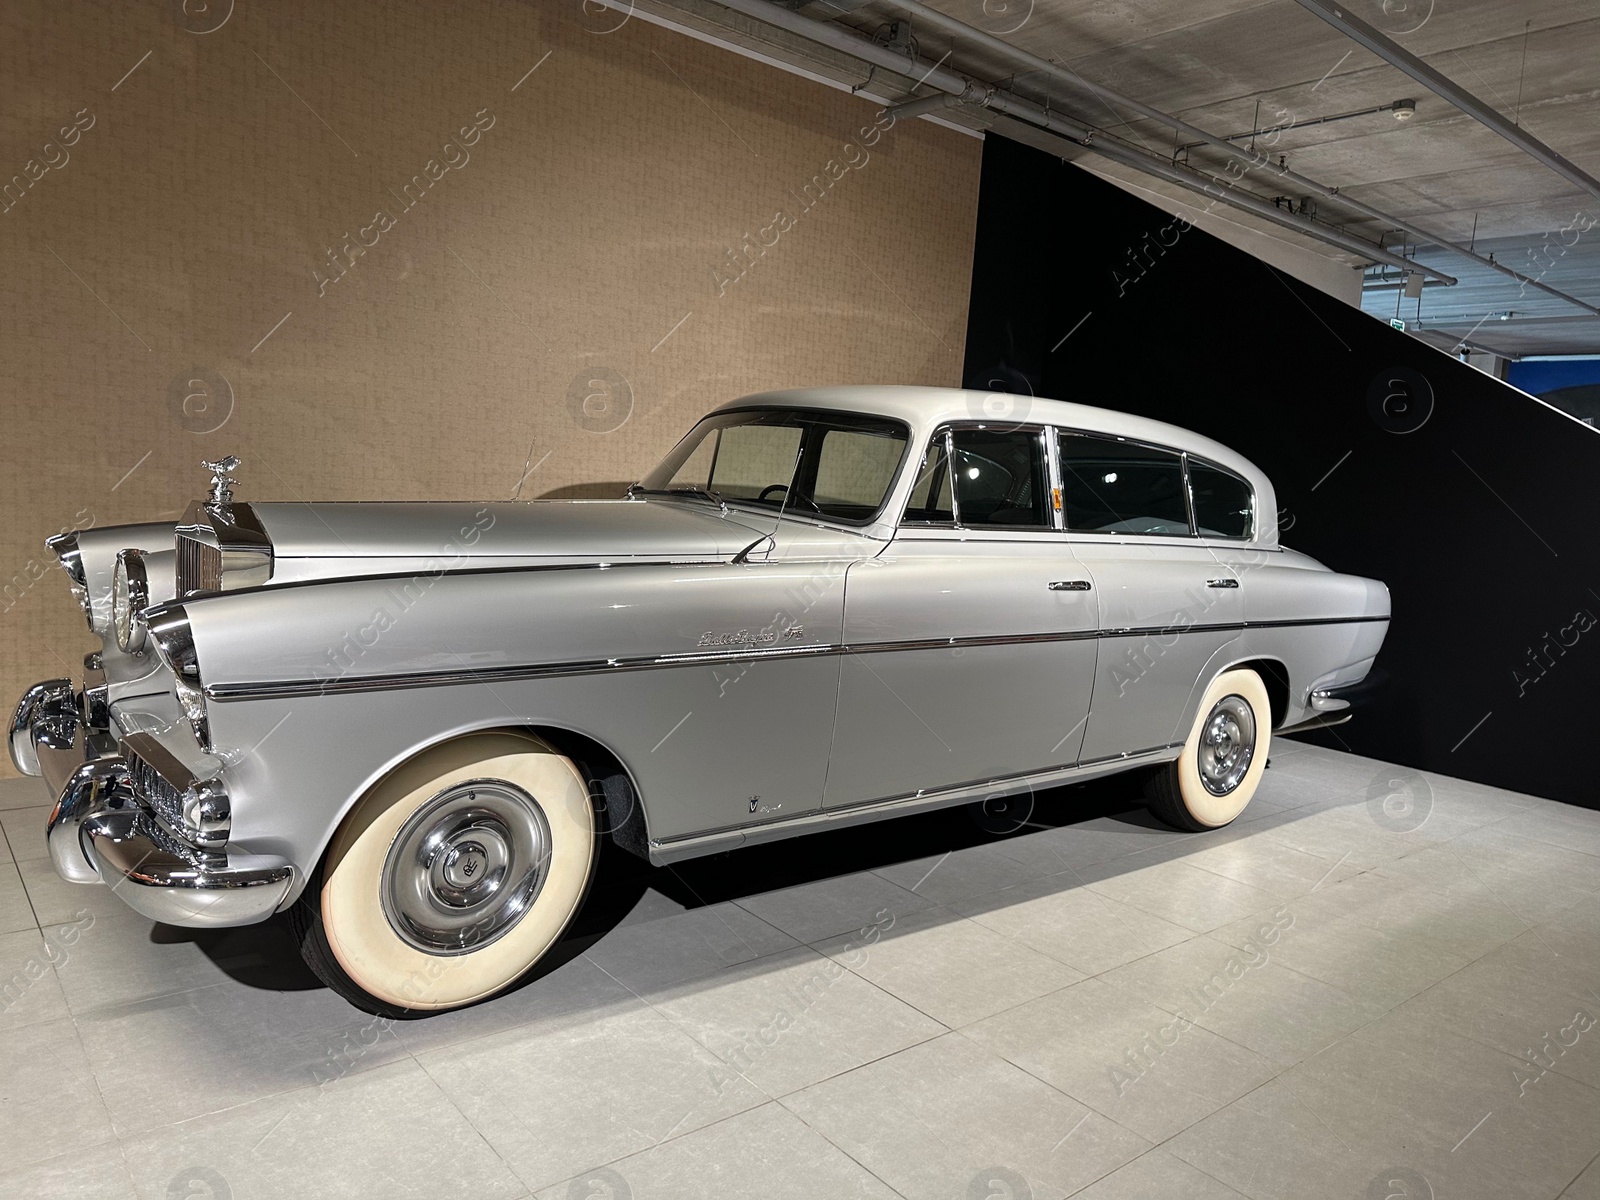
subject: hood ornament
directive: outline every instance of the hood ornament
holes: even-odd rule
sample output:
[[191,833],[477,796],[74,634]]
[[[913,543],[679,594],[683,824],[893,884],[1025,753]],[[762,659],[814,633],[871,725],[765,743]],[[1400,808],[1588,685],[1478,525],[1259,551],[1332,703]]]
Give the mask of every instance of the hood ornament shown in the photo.
[[208,506],[215,508],[223,508],[231,505],[233,498],[233,486],[237,481],[231,477],[230,473],[239,467],[241,461],[237,455],[229,455],[217,461],[202,460],[201,465],[213,474]]

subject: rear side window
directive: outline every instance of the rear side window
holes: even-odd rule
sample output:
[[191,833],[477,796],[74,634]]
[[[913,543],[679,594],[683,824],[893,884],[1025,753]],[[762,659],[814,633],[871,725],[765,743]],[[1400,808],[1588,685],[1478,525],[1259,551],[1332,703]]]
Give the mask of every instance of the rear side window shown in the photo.
[[952,432],[954,486],[959,523],[965,527],[1049,528],[1052,523],[1046,507],[1045,469],[1042,443],[1039,434],[1022,431],[993,431],[981,429],[957,429]]
[[1060,435],[1063,508],[1069,530],[1148,535],[1189,535],[1190,529],[1182,460],[1178,453],[1092,435],[1065,433]]
[[1252,535],[1254,520],[1254,497],[1250,485],[1238,476],[1205,463],[1190,459],[1190,481],[1196,525],[1200,536],[1249,539]]

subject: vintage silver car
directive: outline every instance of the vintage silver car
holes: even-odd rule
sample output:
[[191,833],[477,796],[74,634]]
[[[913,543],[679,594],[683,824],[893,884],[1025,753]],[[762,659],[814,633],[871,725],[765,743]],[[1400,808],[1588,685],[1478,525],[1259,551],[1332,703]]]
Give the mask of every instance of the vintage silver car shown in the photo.
[[702,419],[654,471],[616,500],[464,503],[249,503],[233,498],[235,459],[212,464],[212,491],[178,522],[86,530],[50,539],[103,650],[87,657],[83,680],[37,683],[18,703],[8,742],[16,767],[49,782],[48,852],[64,880],[110,884],[130,906],[158,921],[191,926],[240,926],[287,911],[308,963],[334,990],[371,1011],[410,1015],[468,1004],[506,989],[540,962],[582,905],[603,837],[658,864],[829,828],[1008,796],[1113,772],[1144,770],[1152,808],[1169,823],[1195,831],[1232,822],[1258,788],[1274,732],[1343,719],[1388,630],[1388,590],[1279,546],[1274,488],[1256,467],[1220,444],[1166,424],[1070,403],[921,387],[853,387],[770,393],[730,402]]

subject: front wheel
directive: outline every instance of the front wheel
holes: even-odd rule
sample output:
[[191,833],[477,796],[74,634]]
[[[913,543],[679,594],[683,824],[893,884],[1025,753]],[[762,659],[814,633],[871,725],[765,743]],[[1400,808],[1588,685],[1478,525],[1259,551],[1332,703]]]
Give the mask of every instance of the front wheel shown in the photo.
[[530,734],[493,732],[469,735],[427,750],[388,775],[354,806],[336,831],[319,871],[290,914],[306,963],[331,989],[362,1009],[388,1016],[409,1016],[463,1006],[501,992],[527,973],[557,941],[584,900],[597,858],[597,826],[588,789],[573,763]]
[[1150,810],[1163,821],[1179,829],[1196,832],[1220,827],[1233,822],[1249,803],[1265,769],[1271,741],[1271,709],[1265,686],[1256,671],[1247,669],[1226,670],[1209,685],[1198,707],[1195,723],[1178,759],[1157,769],[1147,789]]

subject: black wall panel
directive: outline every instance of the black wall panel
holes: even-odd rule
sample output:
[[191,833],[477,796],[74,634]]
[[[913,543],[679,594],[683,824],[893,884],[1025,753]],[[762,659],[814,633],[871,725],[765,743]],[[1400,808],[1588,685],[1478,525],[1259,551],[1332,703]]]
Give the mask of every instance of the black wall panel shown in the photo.
[[1277,488],[1284,542],[1336,569],[1383,579],[1393,592],[1393,622],[1379,665],[1385,680],[1352,723],[1309,738],[1381,759],[1600,808],[1600,541],[1600,433],[1048,155],[993,136],[985,146],[966,362],[967,387],[1022,392],[1148,415],[1207,434],[1247,455],[1268,473]]

